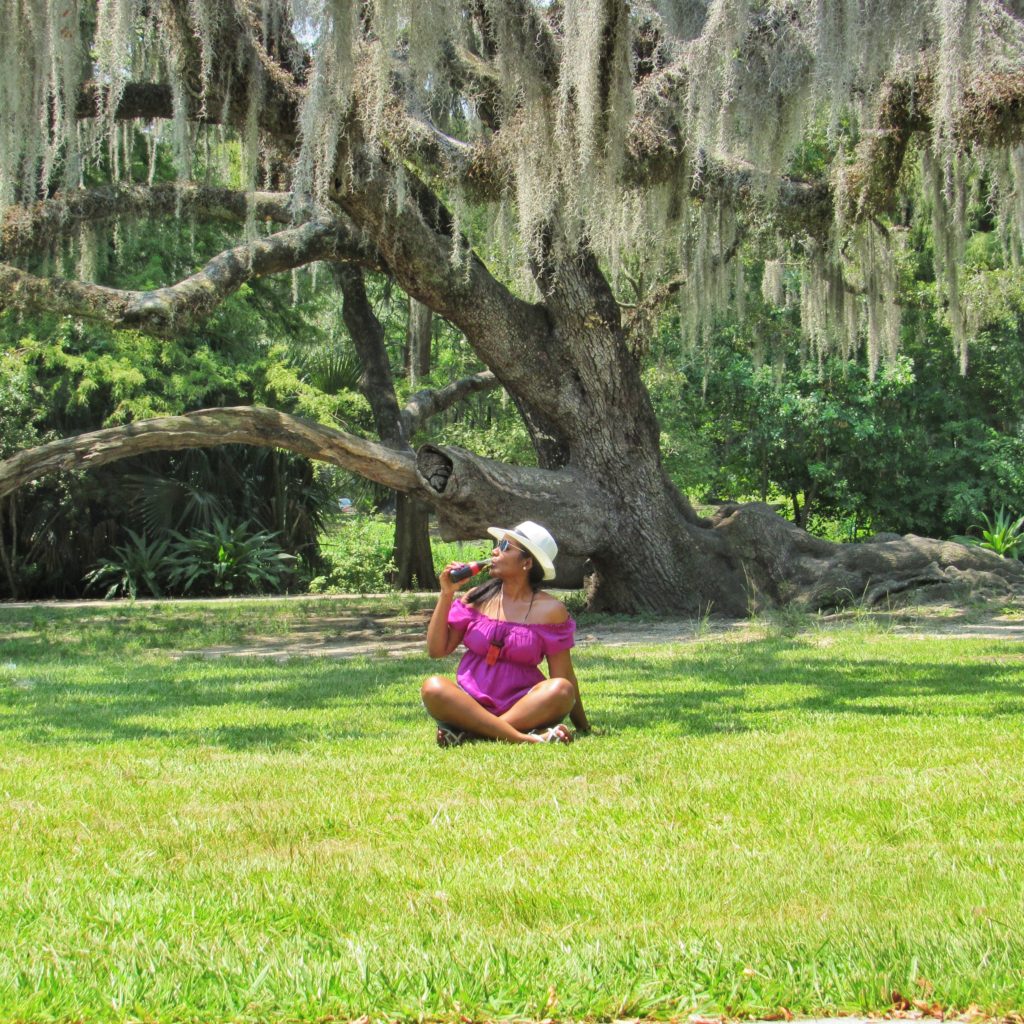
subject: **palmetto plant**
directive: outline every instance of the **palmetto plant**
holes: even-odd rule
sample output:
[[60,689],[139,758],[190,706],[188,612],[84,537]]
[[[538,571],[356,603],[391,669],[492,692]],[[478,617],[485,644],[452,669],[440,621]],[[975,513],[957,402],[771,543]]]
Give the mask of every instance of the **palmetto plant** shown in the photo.
[[193,530],[187,535],[175,532],[168,558],[168,581],[174,588],[187,593],[214,593],[223,594],[280,591],[295,562],[295,556],[284,552],[275,541],[277,535],[268,531],[253,530],[249,521],[234,525],[222,518],[216,518],[210,530]]
[[307,461],[284,451],[233,445],[178,453],[159,467],[128,477],[130,509],[152,536],[171,531],[188,534],[195,530],[212,531],[217,520],[248,521],[255,527],[278,535],[281,546],[310,562],[316,564],[318,536],[323,527],[328,509],[335,506],[335,488],[329,476],[314,473]]
[[974,536],[960,536],[955,539],[963,543],[981,547],[1008,558],[1020,558],[1024,552],[1024,515],[1014,519],[1012,513],[1007,512],[1004,507],[1000,507],[991,518],[987,514],[983,514],[983,523],[972,527],[980,533],[980,537]]
[[140,593],[156,597],[164,597],[168,568],[167,556],[170,543],[168,538],[149,539],[128,529],[129,542],[114,547],[112,556],[107,558],[85,576],[87,588],[108,584],[104,597],[128,596],[134,600]]

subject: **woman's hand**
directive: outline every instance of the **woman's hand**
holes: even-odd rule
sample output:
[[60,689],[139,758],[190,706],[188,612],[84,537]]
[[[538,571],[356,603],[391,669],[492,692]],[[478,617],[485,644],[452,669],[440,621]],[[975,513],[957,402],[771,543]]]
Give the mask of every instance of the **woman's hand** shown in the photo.
[[449,562],[439,575],[439,582],[441,594],[446,596],[451,597],[459,590],[465,586],[473,577],[471,576],[459,581],[452,581],[450,575],[451,571],[467,563],[457,562]]

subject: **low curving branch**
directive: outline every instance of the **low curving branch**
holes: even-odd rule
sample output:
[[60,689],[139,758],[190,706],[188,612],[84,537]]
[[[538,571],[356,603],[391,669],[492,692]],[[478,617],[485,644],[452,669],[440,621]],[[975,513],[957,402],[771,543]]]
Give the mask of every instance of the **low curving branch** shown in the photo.
[[395,490],[416,492],[421,486],[416,473],[414,456],[330,427],[267,408],[254,406],[198,410],[189,414],[151,419],[63,439],[20,452],[0,464],[0,499],[28,483],[51,473],[92,468],[146,452],[208,447],[225,444],[244,444],[285,449],[312,459],[336,465]]
[[225,299],[250,280],[325,260],[380,266],[380,258],[337,221],[317,221],[252,241],[217,255],[198,272],[174,285],[149,291],[129,291],[59,278],[36,277],[7,264],[0,264],[0,308],[44,310],[98,320],[115,327],[141,329],[155,335],[170,335],[209,316]]
[[606,545],[614,523],[611,499],[574,468],[551,471],[500,463],[454,447],[425,446],[415,455],[272,409],[256,406],[207,409],[178,416],[161,417],[63,439],[20,452],[0,464],[0,499],[49,474],[94,468],[142,453],[241,444],[279,448],[340,467],[392,489],[414,495],[435,507],[446,538],[483,539],[490,524],[513,524],[528,518],[541,521],[559,537],[562,572],[578,576],[583,559]]

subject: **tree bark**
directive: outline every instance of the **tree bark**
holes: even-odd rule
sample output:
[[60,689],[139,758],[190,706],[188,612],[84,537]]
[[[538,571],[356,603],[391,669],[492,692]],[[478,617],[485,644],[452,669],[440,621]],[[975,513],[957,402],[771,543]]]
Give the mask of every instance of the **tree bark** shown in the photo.
[[[351,267],[337,267],[334,273],[343,293],[343,316],[363,368],[361,390],[370,403],[378,433],[384,443],[395,449],[412,455],[406,418],[399,408],[388,358],[383,329],[368,300],[361,271]],[[412,589],[414,585],[432,590],[438,587],[429,540],[429,509],[413,496],[396,492],[396,515],[393,556],[396,567],[395,582],[399,589]]]
[[431,351],[433,314],[429,307],[413,298],[409,298],[407,346],[408,369],[410,385],[414,388],[420,379],[429,375],[431,370]]
[[416,496],[397,492],[394,549],[394,558],[396,566],[393,583],[399,590],[437,590],[438,582],[433,563],[433,556],[429,536],[429,506]]
[[162,417],[71,437],[20,452],[0,464],[0,499],[34,479],[55,472],[93,468],[143,452],[167,451],[227,444],[245,444],[281,448],[341,467],[391,488],[414,491],[419,485],[415,472],[415,457],[348,433],[262,407],[238,407],[201,410],[181,416]]

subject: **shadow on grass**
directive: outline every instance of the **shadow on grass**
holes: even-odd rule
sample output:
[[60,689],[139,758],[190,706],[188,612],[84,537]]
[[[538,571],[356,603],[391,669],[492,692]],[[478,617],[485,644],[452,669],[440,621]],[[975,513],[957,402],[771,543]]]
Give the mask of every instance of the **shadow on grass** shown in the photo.
[[[125,651],[68,659],[66,650],[55,654],[41,645],[19,641],[0,650],[0,734],[38,744],[153,740],[233,749],[292,748],[310,742],[398,735],[427,720],[419,700],[419,681],[433,671],[454,672],[454,662],[436,663],[423,658],[353,660],[295,659],[284,665],[262,659],[189,659],[173,662]],[[961,664],[914,660],[912,651],[904,661],[828,654],[796,639],[688,649],[678,655],[653,657],[588,650],[578,656],[578,668],[590,717],[610,733],[649,729],[693,737],[783,727],[809,714],[868,716],[1024,716],[1024,691],[1018,665],[976,660]],[[5,665],[10,650],[16,654],[16,668]]]
[[[296,661],[285,666],[263,660],[182,660],[171,663],[128,657],[114,667],[116,678],[96,679],[98,673],[111,668],[110,662],[86,657],[74,664],[19,659],[16,669],[0,673],[0,732],[37,743],[167,740],[179,744],[210,745],[238,749],[254,747],[292,747],[315,739],[354,738],[378,732],[385,710],[372,708],[383,694],[399,685],[393,661],[384,667],[392,670],[382,676],[381,667],[372,663],[329,662],[324,659]],[[389,705],[399,699],[397,694],[382,701]]]
[[[601,690],[608,710],[600,716],[611,729],[632,729],[668,724],[687,734],[745,731],[764,727],[765,722],[781,714],[820,714],[888,717],[903,716],[993,717],[1024,714],[1024,685],[1018,665],[976,661],[964,663],[866,658],[831,660],[826,652],[813,651],[799,641],[767,641],[730,648],[724,653],[704,650],[629,668],[630,686],[615,681],[624,667],[621,659],[598,653],[586,655],[586,666],[594,676],[611,680]],[[645,685],[632,684],[637,675]]]

